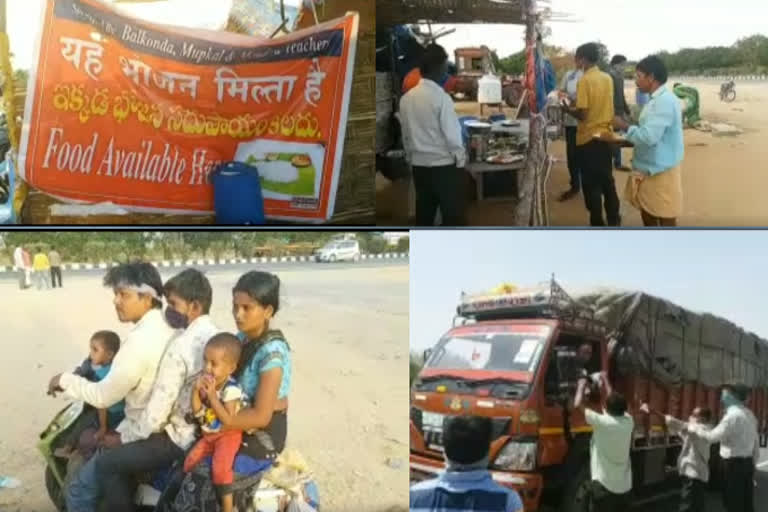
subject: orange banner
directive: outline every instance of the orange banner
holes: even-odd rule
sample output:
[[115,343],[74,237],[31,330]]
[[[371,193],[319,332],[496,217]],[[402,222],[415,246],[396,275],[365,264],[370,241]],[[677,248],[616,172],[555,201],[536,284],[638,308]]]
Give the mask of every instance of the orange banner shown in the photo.
[[21,176],[37,189],[62,199],[91,202],[110,202],[138,211],[197,213],[213,211],[213,192],[208,176],[219,162],[242,161],[259,169],[268,218],[320,223],[332,216],[342,157],[357,36],[357,13],[273,40],[261,39],[232,34],[154,25],[124,16],[98,0],[47,0],[35,66],[32,70],[20,152]]

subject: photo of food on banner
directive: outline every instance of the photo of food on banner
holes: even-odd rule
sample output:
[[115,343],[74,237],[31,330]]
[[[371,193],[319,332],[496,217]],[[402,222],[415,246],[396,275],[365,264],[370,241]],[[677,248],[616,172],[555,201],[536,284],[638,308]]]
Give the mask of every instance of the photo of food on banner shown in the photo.
[[[361,15],[350,0],[44,0],[39,15],[40,33],[30,57],[27,87],[14,99],[21,107],[18,143],[13,152],[20,183],[16,204],[22,223],[56,222],[56,216],[95,218],[94,211],[112,216],[169,215],[169,223],[197,223],[258,224],[270,221],[320,223],[345,212],[336,210],[337,191],[350,188],[340,185],[341,168],[346,161],[345,138],[352,125],[352,94]],[[46,195],[50,208],[42,214],[23,202],[38,204],[40,195]],[[11,38],[10,52],[17,51]],[[13,85],[22,90],[21,79]]]

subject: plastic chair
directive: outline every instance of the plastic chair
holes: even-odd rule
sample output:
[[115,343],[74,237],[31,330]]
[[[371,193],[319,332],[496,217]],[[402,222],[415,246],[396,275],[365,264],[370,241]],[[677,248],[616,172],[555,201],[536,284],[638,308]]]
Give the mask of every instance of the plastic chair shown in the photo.
[[239,162],[229,162],[219,165],[211,174],[211,180],[214,190],[214,205],[217,224],[234,225],[262,225],[266,223],[261,183],[258,168]]

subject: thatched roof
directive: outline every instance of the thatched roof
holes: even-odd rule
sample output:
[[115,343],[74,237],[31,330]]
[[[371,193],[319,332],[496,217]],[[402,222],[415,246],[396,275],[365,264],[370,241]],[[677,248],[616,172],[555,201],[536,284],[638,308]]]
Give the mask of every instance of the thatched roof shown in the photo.
[[376,7],[377,25],[392,25],[425,22],[448,24],[481,23],[516,24],[523,24],[524,0],[377,0]]

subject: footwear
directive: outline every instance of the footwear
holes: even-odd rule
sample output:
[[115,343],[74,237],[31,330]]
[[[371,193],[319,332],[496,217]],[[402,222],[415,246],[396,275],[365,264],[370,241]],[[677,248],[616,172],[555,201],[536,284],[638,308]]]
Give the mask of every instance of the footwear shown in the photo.
[[574,197],[579,194],[580,190],[578,189],[573,189],[573,188],[563,193],[559,196],[558,201],[563,202],[568,200]]
[[625,172],[631,172],[631,170],[629,167],[625,166],[618,166],[620,167],[616,167],[616,171],[617,170]]

